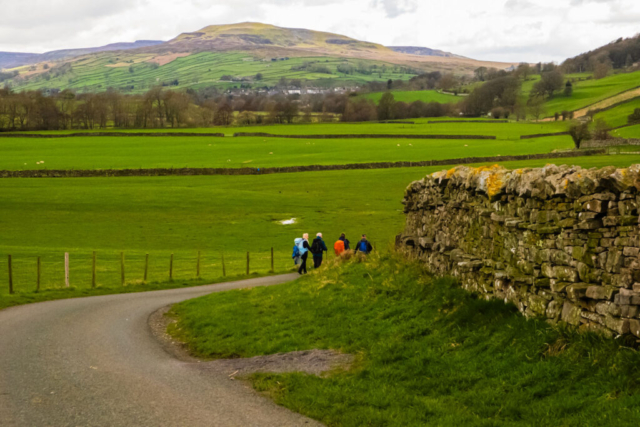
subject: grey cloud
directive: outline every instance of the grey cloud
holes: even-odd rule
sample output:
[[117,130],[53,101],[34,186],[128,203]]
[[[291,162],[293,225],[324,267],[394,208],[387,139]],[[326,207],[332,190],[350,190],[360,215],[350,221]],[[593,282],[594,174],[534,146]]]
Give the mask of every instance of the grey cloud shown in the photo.
[[418,7],[418,0],[373,0],[372,5],[375,7],[382,5],[388,18],[393,18],[408,13],[412,13],[416,11]]

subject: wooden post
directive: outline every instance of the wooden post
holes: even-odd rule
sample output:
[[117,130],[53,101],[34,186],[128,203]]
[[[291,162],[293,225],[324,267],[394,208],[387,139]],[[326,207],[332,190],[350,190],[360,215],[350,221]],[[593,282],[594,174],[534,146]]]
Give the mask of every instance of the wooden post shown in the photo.
[[12,256],[10,255],[8,255],[8,268],[9,288],[9,293],[12,294],[14,293],[13,284],[12,265]]
[[95,288],[96,286],[96,251],[93,251],[92,256],[92,287]]
[[172,253],[170,258],[170,262],[169,275],[170,280],[173,280],[173,266],[174,254]]
[[275,272],[274,267],[274,249],[272,246],[271,251],[271,273],[273,273]]
[[65,252],[65,285],[66,287],[70,287],[69,268],[69,253],[67,252]]
[[145,260],[144,275],[143,281],[146,283],[147,282],[148,274],[149,255],[150,254],[146,254]]
[[250,273],[250,256],[248,251],[247,253],[247,262],[246,271],[246,275],[249,275]]
[[200,267],[201,251],[198,251],[197,256],[196,274],[196,277],[199,278],[200,278]]
[[41,258],[39,257],[37,257],[37,281],[36,292],[38,292],[40,291],[41,279]]
[[222,263],[223,277],[227,276],[226,275],[226,271],[224,258],[224,254],[222,254]]
[[124,286],[125,284],[125,259],[124,252],[121,252],[121,285]]

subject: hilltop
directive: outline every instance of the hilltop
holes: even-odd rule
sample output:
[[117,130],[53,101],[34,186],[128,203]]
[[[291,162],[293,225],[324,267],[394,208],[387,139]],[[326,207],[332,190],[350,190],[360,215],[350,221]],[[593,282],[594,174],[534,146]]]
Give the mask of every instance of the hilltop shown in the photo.
[[376,43],[358,40],[338,34],[302,29],[283,28],[261,23],[238,23],[240,24],[208,26],[197,31],[184,33],[166,42],[128,49],[94,51],[69,58],[41,57],[42,61],[7,70],[0,75],[0,79],[18,89],[73,89],[83,92],[99,92],[111,87],[127,92],[138,93],[158,84],[180,88],[247,86],[262,86],[275,84],[283,78],[311,82],[318,86],[352,86],[375,80],[406,79],[426,71],[438,71],[469,75],[478,67],[483,66],[504,69],[513,64],[478,61],[453,55],[426,55],[419,53],[406,54]]

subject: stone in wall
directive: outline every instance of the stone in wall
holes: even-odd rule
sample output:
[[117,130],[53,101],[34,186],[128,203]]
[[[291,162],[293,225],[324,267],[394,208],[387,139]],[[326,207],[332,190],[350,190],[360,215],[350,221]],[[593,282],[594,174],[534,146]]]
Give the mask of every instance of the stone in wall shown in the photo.
[[580,328],[611,336],[630,333],[640,337],[640,230],[638,224],[638,207],[640,203],[640,164],[622,170],[611,167],[589,169],[573,166],[548,165],[543,168],[508,170],[498,166],[475,168],[462,166],[432,174],[409,185],[405,193],[406,228],[397,241],[400,249],[424,261],[433,273],[456,277],[464,289],[515,304],[525,316],[546,318],[553,323],[562,321]]

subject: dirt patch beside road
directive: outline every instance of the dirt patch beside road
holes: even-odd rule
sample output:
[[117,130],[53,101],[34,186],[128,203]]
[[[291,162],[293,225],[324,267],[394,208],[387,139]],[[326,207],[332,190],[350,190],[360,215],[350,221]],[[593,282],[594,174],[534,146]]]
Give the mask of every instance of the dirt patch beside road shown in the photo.
[[321,350],[315,349],[247,358],[229,359],[222,359],[210,361],[203,361],[190,355],[184,343],[177,341],[167,333],[167,327],[176,320],[167,315],[171,306],[166,306],[153,313],[149,318],[149,325],[152,332],[158,339],[165,350],[181,361],[199,363],[199,368],[208,371],[225,374],[231,379],[244,376],[258,372],[276,373],[301,372],[319,376],[327,372],[338,369],[349,369],[355,359],[353,355],[340,353],[334,350]]

